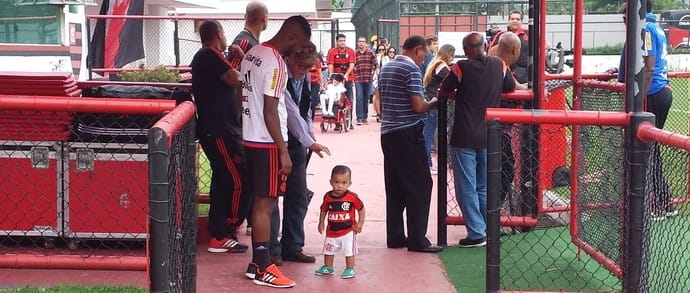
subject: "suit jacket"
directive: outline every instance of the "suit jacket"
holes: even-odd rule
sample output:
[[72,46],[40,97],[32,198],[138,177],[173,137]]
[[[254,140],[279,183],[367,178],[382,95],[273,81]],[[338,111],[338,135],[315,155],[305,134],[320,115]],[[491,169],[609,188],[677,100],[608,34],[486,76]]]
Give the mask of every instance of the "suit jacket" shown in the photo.
[[[311,94],[311,87],[309,79],[305,78],[303,81],[301,94],[296,94],[293,84],[294,78],[290,77],[287,84],[287,89],[295,102],[298,105],[300,114],[305,121],[310,122],[309,117],[310,104]],[[296,138],[295,139],[288,129],[288,145],[293,145],[289,142],[298,142]]]

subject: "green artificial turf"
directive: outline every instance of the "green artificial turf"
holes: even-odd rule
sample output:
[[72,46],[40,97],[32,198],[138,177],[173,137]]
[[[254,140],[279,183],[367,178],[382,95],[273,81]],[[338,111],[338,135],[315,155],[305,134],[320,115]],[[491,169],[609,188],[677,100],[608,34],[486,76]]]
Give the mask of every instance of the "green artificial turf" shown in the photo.
[[[501,252],[501,289],[506,290],[529,290],[600,292],[619,291],[621,285],[617,278],[584,253],[577,257],[577,248],[567,239],[568,231],[564,228],[551,228],[502,237]],[[460,292],[483,292],[485,285],[486,262],[484,248],[465,248],[449,247],[440,254],[450,280]]]
[[210,190],[210,184],[212,172],[211,171],[210,164],[208,159],[201,149],[198,156],[199,167],[198,172],[198,192],[202,194],[208,194]]
[[469,292],[484,292],[485,287],[486,263],[486,248],[470,248],[448,247],[440,253],[440,257],[445,267],[449,279],[460,293]]
[[501,238],[501,287],[508,290],[527,289],[533,290],[597,292],[619,291],[621,287],[619,280],[600,264],[584,252],[580,252],[578,258],[578,249],[570,240],[568,228],[550,228],[535,230],[531,232],[517,234]]

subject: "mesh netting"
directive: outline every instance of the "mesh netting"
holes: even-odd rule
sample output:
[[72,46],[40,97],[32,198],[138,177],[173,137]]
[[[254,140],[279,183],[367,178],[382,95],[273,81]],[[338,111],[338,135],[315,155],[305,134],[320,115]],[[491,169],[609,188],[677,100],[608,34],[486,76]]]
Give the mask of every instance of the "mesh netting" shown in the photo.
[[[610,126],[579,126],[576,133],[579,139],[577,158],[577,204],[578,208],[577,219],[577,238],[594,250],[588,252],[597,258],[605,258],[614,263],[616,267],[608,267],[612,270],[620,269],[621,243],[623,235],[622,214],[624,187],[624,171],[623,128]],[[607,90],[590,88],[582,88],[580,110],[597,111],[624,111],[624,99],[622,93]]]
[[[524,129],[532,125],[521,125],[518,129],[523,129],[521,136],[519,130],[512,130],[511,140],[506,139],[505,126],[503,134],[501,179],[510,178],[512,173],[506,161],[512,159],[516,161],[514,170],[523,169],[522,175],[515,176],[512,186],[519,186],[519,189],[506,189],[505,182],[502,182],[502,209],[501,214],[504,218],[500,241],[500,288],[504,290],[572,291],[593,292],[620,290],[621,286],[619,280],[613,275],[594,257],[582,252],[572,240],[569,206],[571,194],[568,173],[570,151],[569,142],[573,127],[561,125],[545,124],[539,126],[539,134],[537,140],[540,147],[538,154],[534,154],[529,148],[524,146],[516,148],[515,137],[525,138]],[[531,189],[524,182],[525,168],[519,166],[528,156],[539,157],[537,176],[541,197],[525,192]],[[540,205],[535,225],[512,226],[504,222],[518,223],[531,218],[534,203]],[[508,140],[512,142],[516,154],[505,151]]]
[[171,292],[194,292],[196,288],[196,256],[197,214],[197,200],[196,177],[194,172],[196,152],[196,144],[194,140],[194,127],[192,123],[187,123],[183,129],[173,137],[169,152],[170,164],[168,168],[168,179],[171,180],[169,187],[170,204],[169,215],[170,219],[168,237],[170,244],[169,258],[170,262],[170,271],[169,276]]
[[[688,188],[689,161],[688,151],[675,148],[659,143],[652,143],[651,153],[646,175],[644,231],[648,231],[648,237],[643,238],[643,248],[648,253],[642,263],[643,272],[640,286],[648,292],[690,292],[690,228],[690,205],[690,196]],[[679,134],[688,135],[688,109],[690,90],[690,79],[684,78],[672,78],[671,83],[673,90],[673,101],[663,129]]]

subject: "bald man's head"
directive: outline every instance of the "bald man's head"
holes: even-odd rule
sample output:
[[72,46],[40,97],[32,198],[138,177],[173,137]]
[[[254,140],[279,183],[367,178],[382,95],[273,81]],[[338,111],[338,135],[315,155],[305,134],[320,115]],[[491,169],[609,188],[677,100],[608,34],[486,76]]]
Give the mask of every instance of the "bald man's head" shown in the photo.
[[511,32],[502,33],[498,42],[498,53],[504,61],[508,64],[513,64],[519,58],[521,46],[521,42],[518,36]]
[[252,1],[247,4],[245,14],[245,20],[247,23],[253,25],[262,24],[266,25],[267,21],[268,10],[265,4],[259,1]]
[[475,59],[483,56],[485,49],[485,40],[482,34],[476,32],[472,32],[463,38],[463,49],[467,58],[471,59]]

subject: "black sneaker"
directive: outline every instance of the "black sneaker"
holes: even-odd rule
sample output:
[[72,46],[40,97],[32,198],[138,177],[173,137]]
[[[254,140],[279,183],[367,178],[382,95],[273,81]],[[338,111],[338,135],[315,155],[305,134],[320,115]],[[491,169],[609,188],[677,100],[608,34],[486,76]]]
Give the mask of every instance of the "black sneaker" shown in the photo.
[[245,273],[246,278],[253,280],[254,279],[257,272],[258,267],[257,265],[253,263],[249,263],[247,270]]
[[481,247],[486,245],[486,239],[485,237],[473,240],[468,238],[462,239],[459,241],[458,246],[464,248]]

